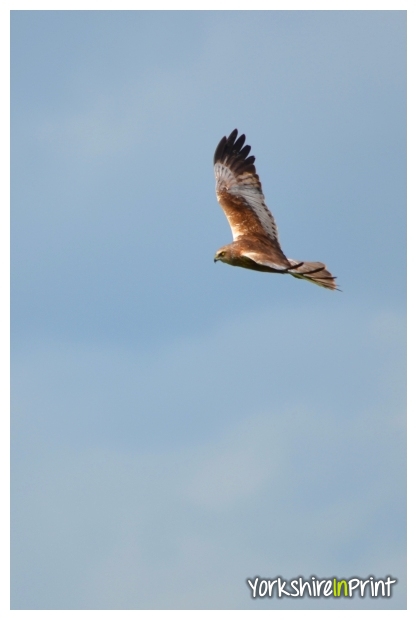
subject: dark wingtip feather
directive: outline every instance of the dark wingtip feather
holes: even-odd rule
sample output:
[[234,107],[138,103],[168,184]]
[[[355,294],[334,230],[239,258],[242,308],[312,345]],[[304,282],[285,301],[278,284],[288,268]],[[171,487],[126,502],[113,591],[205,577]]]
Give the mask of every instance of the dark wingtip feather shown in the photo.
[[220,141],[215,151],[214,158],[214,164],[219,160],[222,158],[223,153],[225,144],[226,144],[227,140],[226,136],[225,135]]
[[238,130],[237,128],[232,131],[227,140],[228,144],[233,144],[235,141],[238,134]]
[[238,130],[234,129],[228,137],[224,136],[219,143],[215,151],[214,158],[214,163],[223,163],[228,165],[233,170],[240,173],[247,172],[257,173],[254,164],[255,158],[253,155],[248,157],[251,147],[248,145],[244,146],[246,138],[245,133],[238,137]]
[[234,147],[235,149],[239,151],[242,147],[244,145],[245,139],[245,134],[242,134],[236,141]]
[[248,156],[251,149],[251,146],[249,145],[247,145],[243,147],[238,155],[244,159]]

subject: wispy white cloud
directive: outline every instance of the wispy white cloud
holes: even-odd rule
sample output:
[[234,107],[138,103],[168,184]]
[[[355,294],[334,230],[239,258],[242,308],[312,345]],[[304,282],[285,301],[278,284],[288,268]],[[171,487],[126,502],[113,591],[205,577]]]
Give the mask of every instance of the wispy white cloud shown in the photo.
[[[401,358],[397,339],[386,338],[379,316],[371,313],[360,322],[351,308],[343,313],[342,324],[352,330],[316,340],[322,355],[331,355],[354,386],[363,372],[370,383],[371,398],[359,392],[348,403],[340,402],[334,409],[324,408],[319,394],[310,388],[317,382],[335,381],[335,377],[321,377],[321,362],[312,367],[307,356],[316,354],[314,340],[306,347],[307,322],[295,314],[283,329],[277,329],[277,308],[259,317],[246,316],[213,332],[146,351],[70,343],[34,344],[30,356],[26,349],[15,354],[15,409],[23,457],[14,469],[16,597],[30,606],[131,607],[245,607],[245,578],[255,573],[334,573],[341,571],[403,574],[396,541],[403,517],[404,427],[397,422],[403,420],[404,399],[397,385],[402,376],[392,372]],[[356,338],[385,383],[382,387],[356,358],[352,341]],[[247,349],[262,367],[235,379],[229,361],[249,363]],[[289,377],[303,361],[310,370],[288,386],[278,362],[280,345]],[[401,315],[390,312],[389,325],[401,329]],[[31,512],[31,529],[23,533],[24,509]],[[260,377],[271,365],[275,382]],[[72,593],[68,594],[62,584],[70,573]],[[252,380],[242,398],[235,391]],[[36,592],[27,587],[26,579],[33,580]],[[391,362],[378,365],[378,354]],[[295,325],[305,325],[296,338]],[[312,324],[319,319],[308,309]],[[384,554],[379,551],[381,536],[384,541]],[[215,382],[217,394],[208,399]],[[259,399],[262,387],[268,398]],[[290,340],[294,357],[288,355]]]
[[[387,479],[381,451],[376,464],[381,470],[366,487],[366,499],[360,475],[365,476],[369,442],[364,440],[354,454],[349,454],[339,428],[312,409],[302,413],[294,426],[294,413],[281,418],[279,428],[272,415],[255,414],[232,427],[229,432],[200,446],[128,455],[110,449],[51,452],[31,464],[31,472],[14,485],[31,514],[31,531],[20,532],[15,544],[16,583],[25,591],[26,580],[36,585],[36,594],[26,589],[27,605],[37,607],[74,605],[83,608],[213,607],[228,608],[245,606],[245,578],[253,574],[296,576],[300,573],[332,575],[342,571],[403,575],[403,558],[397,558],[391,506],[399,501],[394,480]],[[391,430],[387,429],[382,441],[379,437],[377,452],[393,444]],[[318,418],[322,435],[312,434],[313,418]],[[307,445],[304,466],[296,444]],[[352,427],[350,436],[344,437],[352,447],[358,429]],[[71,573],[71,592],[65,592],[64,582]],[[381,535],[384,541],[384,555],[380,551]],[[278,606],[277,601],[270,601],[271,608]]]
[[[13,392],[13,606],[31,608],[283,607],[281,601],[251,601],[245,579],[256,574],[266,576],[392,574],[404,580],[404,519],[405,351],[404,286],[404,221],[398,206],[405,203],[405,13],[397,12],[274,12],[132,12],[14,12],[13,59]],[[211,156],[217,139],[237,125],[253,147],[268,202],[277,219],[286,252],[302,259],[324,260],[338,276],[344,293],[332,296],[303,282],[212,265],[212,253],[231,234],[214,198]],[[363,606],[404,605],[403,581],[392,600],[364,601]]]

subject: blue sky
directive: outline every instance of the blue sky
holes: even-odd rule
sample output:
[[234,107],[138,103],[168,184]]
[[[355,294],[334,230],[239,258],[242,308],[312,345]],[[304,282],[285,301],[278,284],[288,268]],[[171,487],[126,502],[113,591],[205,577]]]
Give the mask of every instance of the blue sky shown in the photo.
[[[99,609],[405,608],[405,410],[406,12],[68,12],[18,11],[11,18],[12,230],[12,608]],[[219,139],[236,127],[245,133],[254,155],[268,205],[276,217],[283,249],[292,259],[325,261],[344,293],[333,293],[294,279],[213,264],[214,251],[232,239],[228,224],[215,198],[212,156]],[[397,577],[392,599],[314,600],[251,599],[246,578],[270,577]]]

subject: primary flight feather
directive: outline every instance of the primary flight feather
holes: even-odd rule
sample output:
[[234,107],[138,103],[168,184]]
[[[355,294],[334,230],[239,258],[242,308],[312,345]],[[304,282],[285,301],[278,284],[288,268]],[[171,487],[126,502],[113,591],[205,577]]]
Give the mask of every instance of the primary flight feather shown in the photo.
[[266,205],[260,181],[254,165],[255,157],[248,155],[252,147],[245,145],[245,134],[239,136],[237,128],[227,137],[223,137],[216,149],[214,157],[214,171],[216,182],[216,195],[230,225],[234,242],[221,248],[216,253],[214,260],[250,269],[267,272],[289,274],[297,278],[304,279],[326,288],[334,290],[337,288],[334,278],[323,263],[299,261],[287,258],[281,248],[278,238],[277,228],[273,217]]

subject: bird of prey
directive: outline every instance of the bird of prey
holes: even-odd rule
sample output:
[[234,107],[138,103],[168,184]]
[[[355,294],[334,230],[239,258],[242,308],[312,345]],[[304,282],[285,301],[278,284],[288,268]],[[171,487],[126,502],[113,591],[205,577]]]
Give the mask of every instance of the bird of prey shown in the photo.
[[322,262],[306,262],[287,258],[281,248],[278,238],[277,228],[273,217],[266,205],[260,181],[254,165],[255,156],[248,156],[251,149],[249,145],[244,146],[245,134],[239,136],[236,128],[228,137],[223,137],[217,146],[214,156],[214,171],[216,182],[216,195],[232,230],[233,240],[231,244],[222,247],[216,252],[214,260],[249,269],[266,272],[289,274],[297,278],[306,280],[323,287],[334,290],[338,288],[334,278]]

